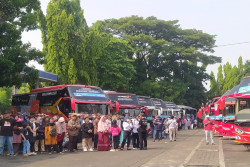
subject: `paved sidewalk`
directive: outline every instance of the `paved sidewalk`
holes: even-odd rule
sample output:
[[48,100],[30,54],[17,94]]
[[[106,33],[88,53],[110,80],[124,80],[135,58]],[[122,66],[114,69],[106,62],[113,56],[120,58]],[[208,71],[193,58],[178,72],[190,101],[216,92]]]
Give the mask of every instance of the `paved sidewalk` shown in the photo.
[[206,145],[205,139],[202,139],[200,143],[198,145],[193,151],[193,155],[189,158],[187,162],[182,165],[187,166],[208,166],[215,167],[220,166],[219,157],[219,146],[220,142],[218,141],[221,140],[217,137],[214,138],[216,145]]
[[220,166],[220,162],[219,157],[223,156],[223,151],[221,156],[220,154],[221,152],[220,150],[220,146],[221,142],[219,137],[215,137],[214,139],[216,144],[214,145],[206,145],[205,140],[205,135],[203,130],[193,130],[191,131],[186,131],[183,133],[190,133],[191,136],[177,140],[177,142],[173,144],[174,149],[168,150],[167,150],[161,154],[153,158],[142,166],[143,167],[178,167],[212,167],[216,167]]

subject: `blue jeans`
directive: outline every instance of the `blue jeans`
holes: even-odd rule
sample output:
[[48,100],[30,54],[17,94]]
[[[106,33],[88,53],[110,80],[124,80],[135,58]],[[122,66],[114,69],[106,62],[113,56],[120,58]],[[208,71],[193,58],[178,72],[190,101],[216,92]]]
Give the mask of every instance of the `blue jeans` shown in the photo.
[[152,126],[151,131],[152,138],[156,138],[154,136],[155,131],[154,130],[154,126],[153,128]]
[[161,140],[162,134],[161,136],[162,132],[161,130],[153,130],[155,131],[154,134],[154,140],[159,139],[157,140]]
[[0,136],[0,155],[2,155],[4,150],[4,146],[7,141],[8,149],[8,154],[13,155],[14,154],[12,142],[13,141],[13,137],[11,136]]
[[25,142],[23,139],[23,154],[31,153],[30,152],[30,144],[29,140],[25,140]]

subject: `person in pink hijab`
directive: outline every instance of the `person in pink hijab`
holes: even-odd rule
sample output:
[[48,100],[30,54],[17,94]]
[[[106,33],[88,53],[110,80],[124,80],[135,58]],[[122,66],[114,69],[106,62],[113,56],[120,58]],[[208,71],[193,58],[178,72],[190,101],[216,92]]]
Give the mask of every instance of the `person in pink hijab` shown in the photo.
[[108,151],[110,150],[109,135],[109,128],[110,128],[108,124],[106,122],[107,117],[106,116],[102,116],[98,124],[98,139],[97,150],[100,151]]

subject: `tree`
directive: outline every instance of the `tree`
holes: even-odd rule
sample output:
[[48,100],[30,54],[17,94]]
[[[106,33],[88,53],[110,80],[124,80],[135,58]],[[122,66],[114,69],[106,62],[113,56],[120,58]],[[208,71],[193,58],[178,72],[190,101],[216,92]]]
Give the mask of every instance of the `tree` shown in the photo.
[[76,83],[80,81],[84,82],[88,85],[88,76],[81,70],[83,65],[84,59],[87,57],[84,54],[84,38],[88,29],[86,22],[83,16],[83,11],[80,6],[80,0],[51,0],[48,5],[46,18],[40,10],[39,13],[39,23],[42,33],[43,51],[45,55],[45,71],[52,72],[57,74],[59,78],[59,82],[62,84],[72,84]]
[[[181,29],[177,21],[169,21],[159,20],[154,17],[149,17],[145,19],[137,16],[128,17],[117,19],[109,19],[104,21],[100,21],[95,24],[101,24],[101,29],[106,32],[110,33],[117,38],[128,41],[128,44],[132,46],[133,52],[134,65],[136,72],[133,78],[130,82],[131,87],[129,92],[134,92],[138,94],[154,96],[166,100],[172,100],[178,103],[196,106],[205,98],[205,91],[202,82],[209,78],[205,71],[207,64],[213,64],[221,61],[220,57],[211,56],[207,53],[212,53],[215,40],[213,36],[194,29],[188,30]],[[197,102],[191,99],[198,96]],[[156,86],[153,89],[152,86]]]
[[0,87],[5,86],[14,86],[12,85],[20,86],[22,82],[22,78],[20,73],[28,62],[31,60],[35,60],[40,62],[42,59],[42,53],[35,49],[31,48],[30,44],[23,44],[21,40],[21,35],[23,31],[27,31],[36,29],[37,27],[36,16],[37,18],[37,10],[40,9],[40,2],[37,0],[27,0],[23,1],[5,0],[1,0],[0,3],[0,64]]
[[216,80],[213,74],[214,73],[211,73],[210,78],[210,84],[211,82],[210,90],[210,94],[213,95],[221,95],[225,93],[227,91],[231,89],[235,86],[238,85],[243,78],[250,75],[249,65],[249,61],[247,61],[244,63],[241,56],[238,59],[238,64],[239,65],[231,67],[233,66],[228,62],[222,66],[222,65],[219,66],[218,71],[217,77],[217,81],[214,80]]
[[218,82],[217,82],[214,74],[213,71],[212,71],[210,75],[210,84],[209,97],[214,97],[220,95],[220,90],[219,89]]
[[218,95],[224,94],[222,93],[224,82],[223,68],[221,64],[218,68],[217,79],[217,83],[219,84],[217,84],[219,92],[218,91],[219,94]]
[[0,90],[0,112],[6,110],[6,109],[10,109],[12,96],[12,92],[11,88],[3,87],[1,87]]
[[114,37],[111,37],[108,42],[103,51],[103,53],[97,61],[97,67],[99,84],[98,85],[104,89],[111,90],[119,91],[123,92],[124,91],[128,91],[130,87],[129,83],[133,76],[135,72],[133,64],[133,60],[128,57],[134,52],[132,52],[132,48],[128,45],[126,41],[121,40]]

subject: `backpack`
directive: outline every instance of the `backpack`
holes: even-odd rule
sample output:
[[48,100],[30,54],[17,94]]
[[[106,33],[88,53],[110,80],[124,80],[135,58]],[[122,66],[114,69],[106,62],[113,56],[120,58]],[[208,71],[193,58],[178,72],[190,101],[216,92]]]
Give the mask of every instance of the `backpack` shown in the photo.
[[55,128],[53,128],[55,127],[51,128],[50,132],[50,136],[56,136],[57,132]]

